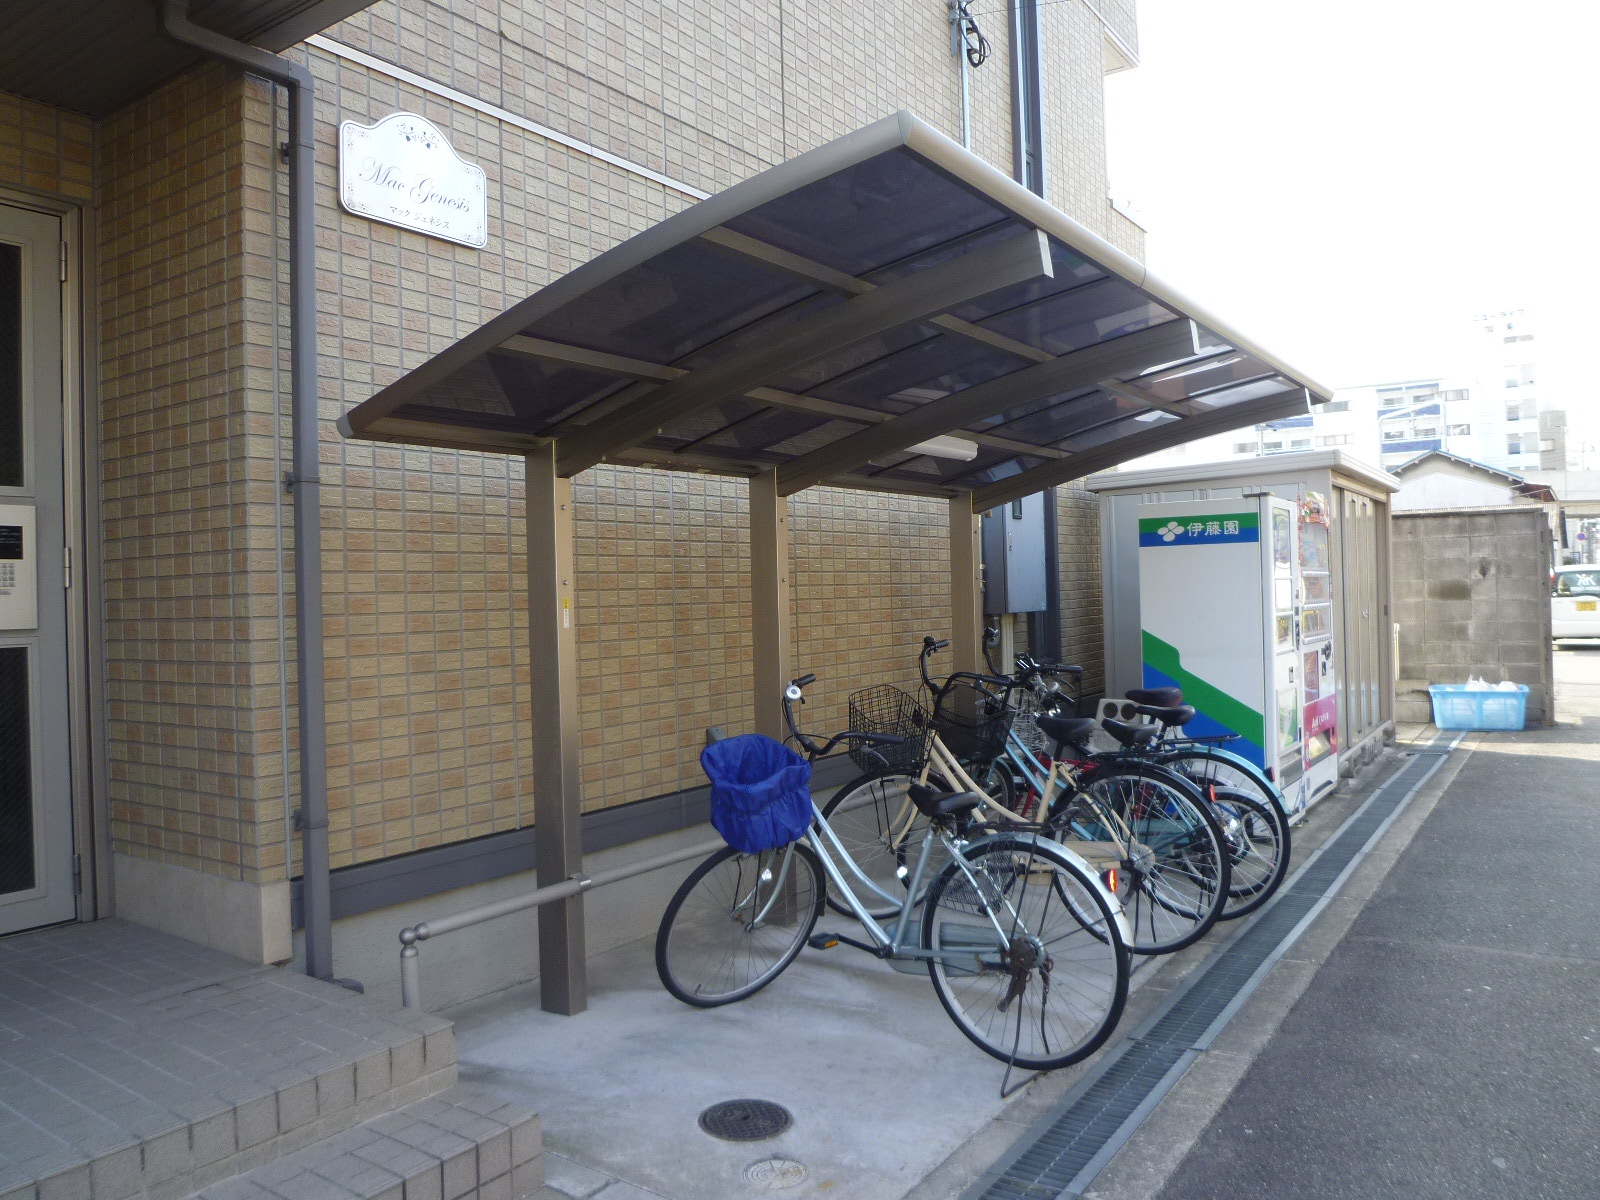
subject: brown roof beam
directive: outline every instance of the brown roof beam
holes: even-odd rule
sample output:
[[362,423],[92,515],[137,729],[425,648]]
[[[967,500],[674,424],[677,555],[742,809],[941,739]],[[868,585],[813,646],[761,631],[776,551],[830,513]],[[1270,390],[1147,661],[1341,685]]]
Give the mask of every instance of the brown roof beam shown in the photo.
[[511,355],[599,372],[660,381],[672,380],[687,374],[685,369],[520,334],[509,337],[490,353]]
[[[705,240],[721,248],[762,263],[792,277],[844,295],[861,295],[875,290],[879,285],[719,226],[700,235]],[[932,317],[929,323],[955,334],[1033,361],[1048,361],[1052,355],[1026,343],[948,314]]]
[[1308,394],[1304,387],[1293,387],[1265,397],[1212,410],[1162,425],[1143,433],[1131,435],[972,491],[973,511],[985,511],[1050,487],[1095,473],[1137,457],[1214,434],[1273,419],[1305,412]]
[[977,297],[1019,283],[1053,274],[1048,241],[1043,233],[1033,230],[908,275],[821,312],[778,338],[665,383],[635,403],[612,414],[605,422],[588,426],[562,439],[558,447],[558,471],[567,478],[655,435],[661,429],[718,400],[745,393],[773,378],[842,348],[945,311]]
[[944,433],[965,433],[965,426],[1042,397],[1098,384],[1108,376],[1124,375],[1194,355],[1194,334],[1190,322],[1179,319],[1074,352],[928,402],[911,411],[805,454],[778,469],[779,492],[788,495]]

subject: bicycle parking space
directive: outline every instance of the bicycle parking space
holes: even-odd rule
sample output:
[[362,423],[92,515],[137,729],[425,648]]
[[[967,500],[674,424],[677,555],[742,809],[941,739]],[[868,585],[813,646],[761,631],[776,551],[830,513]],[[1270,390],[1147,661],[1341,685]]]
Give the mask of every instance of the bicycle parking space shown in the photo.
[[[549,1198],[659,1196],[674,1200],[715,1200],[752,1195],[752,1178],[800,1165],[806,1175],[787,1194],[894,1200],[904,1196],[944,1200],[959,1193],[1090,1072],[1106,1053],[1036,1080],[1007,1102],[998,1096],[1005,1067],[974,1048],[952,1028],[920,967],[908,974],[848,949],[803,952],[782,978],[744,1002],[712,1010],[692,1010],[669,997],[655,976],[649,940],[640,940],[590,960],[591,1009],[575,1019],[539,1012],[535,988],[525,988],[455,1010],[462,1075],[543,1113]],[[1224,923],[1187,951],[1137,962],[1128,1005],[1110,1049],[1147,1019],[1238,927]],[[784,1106],[795,1118],[791,1128],[774,1139],[742,1143],[717,1140],[700,1130],[696,1117],[710,1105],[733,1099],[764,1099]],[[1296,859],[1312,852],[1362,798],[1358,788],[1319,804],[1310,823],[1297,829]]]

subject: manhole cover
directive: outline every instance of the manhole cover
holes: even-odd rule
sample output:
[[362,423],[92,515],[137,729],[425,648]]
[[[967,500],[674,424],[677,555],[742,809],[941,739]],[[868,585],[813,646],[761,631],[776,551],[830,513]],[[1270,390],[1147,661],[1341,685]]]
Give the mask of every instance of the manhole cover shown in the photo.
[[720,1139],[738,1141],[760,1140],[776,1136],[786,1130],[793,1121],[788,1111],[775,1103],[753,1099],[739,1099],[716,1104],[703,1111],[699,1117],[699,1125],[705,1132]]
[[807,1172],[803,1164],[796,1161],[782,1158],[774,1158],[755,1162],[746,1168],[745,1175],[748,1182],[769,1190],[780,1190],[799,1185],[805,1180]]

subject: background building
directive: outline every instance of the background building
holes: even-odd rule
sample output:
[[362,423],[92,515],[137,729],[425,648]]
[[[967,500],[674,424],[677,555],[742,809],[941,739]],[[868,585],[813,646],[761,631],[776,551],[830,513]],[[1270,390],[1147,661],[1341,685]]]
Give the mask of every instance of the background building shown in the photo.
[[[349,408],[547,282],[700,198],[899,109],[908,108],[1130,256],[1142,254],[1142,231],[1106,201],[1102,77],[1138,61],[1132,0],[1030,4],[979,17],[987,58],[956,54],[944,0],[871,5],[509,4],[477,0],[265,2],[216,18],[218,32],[278,52],[314,79],[315,322],[325,647],[327,837],[342,975],[391,959],[392,934],[423,897],[437,910],[528,882],[531,769],[527,696],[540,677],[519,632],[526,601],[519,459],[343,441],[333,424]],[[13,332],[22,327],[38,379],[64,387],[11,393],[7,419],[27,430],[27,467],[0,479],[0,497],[39,503],[42,576],[71,584],[48,602],[49,630],[0,643],[37,702],[12,721],[8,804],[31,825],[37,860],[6,883],[0,931],[116,913],[263,961],[289,958],[303,866],[290,469],[289,113],[283,89],[172,41],[154,4],[24,13],[0,56],[0,228]],[[746,726],[745,493],[722,479],[601,465],[576,481],[583,776],[601,846],[660,831],[677,794],[701,784],[695,756],[707,725]],[[937,500],[816,489],[795,499],[795,659],[826,681],[818,725],[835,722],[852,687],[911,677],[919,639],[946,627],[947,517]],[[371,125],[396,111],[421,114],[486,175],[490,210],[481,248],[430,237],[346,212],[335,190],[340,123]],[[1094,504],[1073,486],[1058,488],[1060,630],[1061,651],[1100,686],[1100,590]],[[497,955],[466,945],[448,980],[457,998],[532,974],[531,925],[506,922]],[[27,908],[36,866],[56,908]]]
[[1129,465],[1129,469],[1164,462],[1218,461],[1320,449],[1338,449],[1388,470],[1429,451],[1441,451],[1521,476],[1532,470],[1563,470],[1567,465],[1566,420],[1558,401],[1539,398],[1539,347],[1533,318],[1522,310],[1477,315],[1464,327],[1461,352],[1452,374],[1338,388],[1332,401],[1309,414],[1190,443]]

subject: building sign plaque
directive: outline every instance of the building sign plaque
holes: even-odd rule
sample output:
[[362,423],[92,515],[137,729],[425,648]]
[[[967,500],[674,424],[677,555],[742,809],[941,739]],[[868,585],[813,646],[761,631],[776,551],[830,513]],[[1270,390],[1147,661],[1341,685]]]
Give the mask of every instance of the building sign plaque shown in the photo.
[[421,116],[403,112],[389,115],[370,127],[346,120],[340,127],[339,185],[342,207],[354,214],[473,247],[483,247],[487,240],[487,208],[485,171],[461,159],[438,128]]

